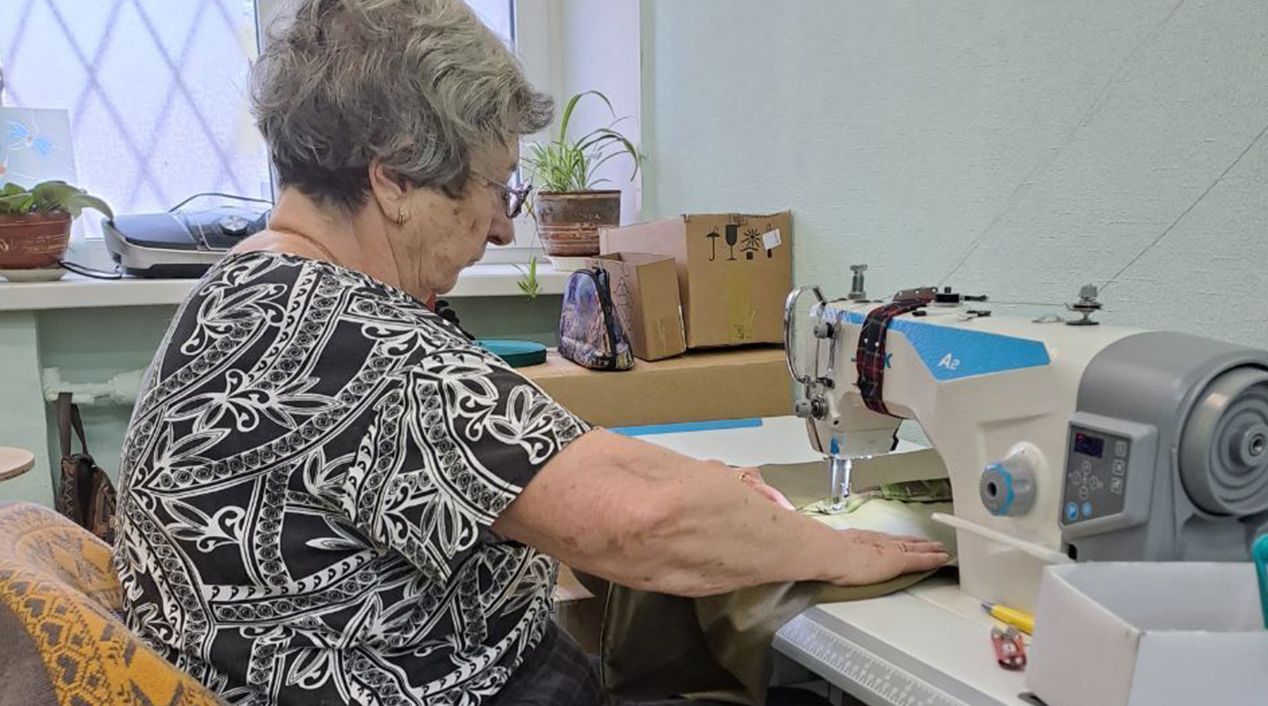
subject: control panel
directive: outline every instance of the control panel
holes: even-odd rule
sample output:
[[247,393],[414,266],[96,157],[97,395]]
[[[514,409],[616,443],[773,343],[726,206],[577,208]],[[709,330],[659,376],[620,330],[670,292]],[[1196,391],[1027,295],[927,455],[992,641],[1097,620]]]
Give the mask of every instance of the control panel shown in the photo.
[[1131,439],[1077,426],[1071,425],[1064,486],[1061,521],[1065,525],[1118,514],[1124,510],[1127,483],[1127,476],[1132,444]]
[[1158,431],[1153,426],[1078,411],[1071,419],[1067,444],[1059,521],[1064,537],[1068,540],[1132,526],[1147,521],[1153,492]]

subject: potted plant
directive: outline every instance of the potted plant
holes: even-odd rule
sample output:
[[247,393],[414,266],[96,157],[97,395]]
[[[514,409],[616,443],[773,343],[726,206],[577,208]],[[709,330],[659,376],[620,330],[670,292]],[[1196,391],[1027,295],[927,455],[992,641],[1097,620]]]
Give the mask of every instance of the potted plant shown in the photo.
[[0,185],[0,274],[13,281],[57,279],[64,273],[60,266],[69,242],[71,222],[81,214],[84,208],[92,208],[113,219],[111,209],[104,201],[62,181],[46,181],[28,189],[13,183]]
[[[597,168],[620,155],[628,155],[633,163],[631,182],[637,173],[641,159],[632,142],[614,128],[626,118],[617,119],[609,99],[599,91],[587,91],[572,96],[563,112],[557,137],[549,142],[530,143],[524,162],[538,191],[534,197],[532,212],[547,255],[555,257],[574,257],[593,256],[599,253],[598,230],[602,227],[620,225],[620,190],[595,190],[596,186],[609,180],[596,178]],[[615,119],[608,126],[595,129],[578,138],[569,138],[568,131],[571,118],[578,101],[591,95],[605,103]]]

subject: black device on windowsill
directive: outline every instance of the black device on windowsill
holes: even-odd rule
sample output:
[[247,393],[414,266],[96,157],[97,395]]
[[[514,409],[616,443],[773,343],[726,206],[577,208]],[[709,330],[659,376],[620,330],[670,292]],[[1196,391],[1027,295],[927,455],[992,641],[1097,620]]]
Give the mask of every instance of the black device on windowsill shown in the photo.
[[223,206],[204,210],[118,216],[112,220],[103,220],[103,235],[107,248],[115,262],[129,275],[147,278],[199,278],[241,240],[267,227],[269,211],[237,206]]

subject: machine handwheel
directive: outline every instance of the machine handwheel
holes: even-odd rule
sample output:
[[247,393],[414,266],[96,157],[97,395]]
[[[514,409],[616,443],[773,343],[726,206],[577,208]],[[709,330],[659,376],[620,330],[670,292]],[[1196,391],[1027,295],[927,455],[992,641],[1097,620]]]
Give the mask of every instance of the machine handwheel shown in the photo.
[[1194,503],[1207,512],[1220,515],[1249,515],[1268,510],[1268,371],[1256,367],[1242,366],[1223,373],[1210,384],[1196,403],[1185,426],[1180,447],[1180,473],[1184,488]]

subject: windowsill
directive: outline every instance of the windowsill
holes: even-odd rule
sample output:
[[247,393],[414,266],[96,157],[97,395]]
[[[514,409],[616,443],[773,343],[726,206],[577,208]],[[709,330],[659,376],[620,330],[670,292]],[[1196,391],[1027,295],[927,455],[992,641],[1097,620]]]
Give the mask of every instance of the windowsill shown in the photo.
[[[197,280],[187,279],[151,279],[127,278],[120,280],[97,280],[68,273],[63,279],[54,282],[26,283],[0,282],[0,311],[71,309],[135,306],[173,306],[183,301]],[[524,296],[517,284],[522,278],[520,271],[512,264],[478,264],[462,272],[455,288],[444,298]],[[555,271],[544,257],[536,270],[542,296],[563,294],[568,274]]]

